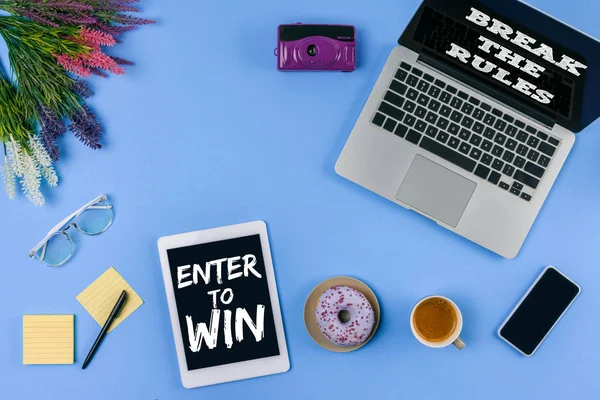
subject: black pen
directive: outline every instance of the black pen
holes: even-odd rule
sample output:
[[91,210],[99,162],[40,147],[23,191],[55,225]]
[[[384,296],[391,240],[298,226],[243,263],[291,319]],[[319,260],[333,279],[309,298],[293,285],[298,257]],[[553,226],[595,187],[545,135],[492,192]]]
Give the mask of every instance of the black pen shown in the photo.
[[127,294],[124,289],[112,310],[101,331],[88,354],[82,366],[82,370],[86,368],[107,332],[110,326],[114,320],[119,314],[122,308],[125,303],[127,298]]

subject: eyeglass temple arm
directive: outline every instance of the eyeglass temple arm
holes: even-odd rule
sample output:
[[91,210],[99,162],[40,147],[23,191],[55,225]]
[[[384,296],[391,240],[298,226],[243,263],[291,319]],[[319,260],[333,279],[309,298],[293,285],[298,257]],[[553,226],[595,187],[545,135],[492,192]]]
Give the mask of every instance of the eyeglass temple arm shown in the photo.
[[45,259],[45,255],[47,247],[47,240],[42,246],[42,252],[39,258],[39,259],[43,261]]

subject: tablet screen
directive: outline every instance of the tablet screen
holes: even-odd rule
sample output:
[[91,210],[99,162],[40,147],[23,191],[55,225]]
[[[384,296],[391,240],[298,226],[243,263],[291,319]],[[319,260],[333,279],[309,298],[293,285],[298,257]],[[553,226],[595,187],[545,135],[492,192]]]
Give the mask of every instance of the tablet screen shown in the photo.
[[179,322],[181,330],[188,370],[193,370],[280,355],[261,243],[260,234],[167,250]]

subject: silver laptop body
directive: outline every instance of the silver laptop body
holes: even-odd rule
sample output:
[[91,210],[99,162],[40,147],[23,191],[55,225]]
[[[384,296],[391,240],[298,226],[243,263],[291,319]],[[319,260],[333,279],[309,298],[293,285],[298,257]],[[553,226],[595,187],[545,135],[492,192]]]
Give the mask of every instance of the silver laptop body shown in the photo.
[[[341,176],[405,208],[417,212],[444,227],[506,258],[514,258],[518,253],[575,141],[574,133],[558,124],[549,126],[459,80],[423,61],[415,51],[401,45],[394,48],[367,101],[335,166],[336,172]],[[449,104],[448,94],[461,101],[457,108]],[[445,104],[451,111],[447,117],[442,117],[439,111]],[[442,123],[443,129],[436,126],[441,117],[450,122]],[[493,144],[485,149],[480,148],[486,139]],[[416,106],[405,108],[406,102],[413,102]],[[461,122],[467,115],[471,120],[465,121],[466,129]],[[440,97],[444,92],[447,103],[441,102]],[[458,127],[449,132],[453,120]],[[437,99],[435,106],[429,107],[433,99]],[[476,134],[473,126],[480,121]],[[423,99],[421,94],[435,94]],[[512,125],[511,135],[505,132]],[[473,115],[479,109],[477,120]],[[446,92],[451,87],[455,93]],[[462,112],[461,118],[454,111]]]

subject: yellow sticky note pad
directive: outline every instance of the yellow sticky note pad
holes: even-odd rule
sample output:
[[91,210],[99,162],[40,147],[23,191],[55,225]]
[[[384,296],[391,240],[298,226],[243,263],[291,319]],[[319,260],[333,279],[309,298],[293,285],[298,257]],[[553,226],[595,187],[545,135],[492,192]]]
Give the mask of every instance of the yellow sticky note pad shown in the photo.
[[74,364],[74,315],[23,315],[23,364]]
[[119,315],[113,322],[108,332],[110,332],[139,307],[143,304],[143,301],[115,269],[111,267],[98,278],[76,297],[79,302],[98,323],[102,327],[104,324],[124,289],[127,294],[127,299]]

